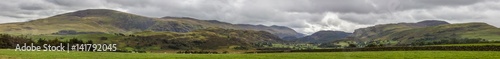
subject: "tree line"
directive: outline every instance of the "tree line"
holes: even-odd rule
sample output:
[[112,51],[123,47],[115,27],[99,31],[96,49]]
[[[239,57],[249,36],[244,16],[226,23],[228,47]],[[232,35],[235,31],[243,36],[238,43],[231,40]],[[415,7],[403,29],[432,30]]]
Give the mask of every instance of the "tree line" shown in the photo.
[[70,39],[65,41],[61,41],[59,38],[51,39],[41,39],[43,38],[37,39],[35,42],[33,39],[21,36],[17,36],[6,34],[0,34],[0,48],[16,48],[17,43],[18,44],[22,44],[26,43],[27,44],[33,43],[33,45],[36,45],[40,46],[46,44],[55,45],[59,45],[61,43],[79,44],[92,44],[95,43],[91,40],[88,40],[85,42],[79,39],[75,38]]

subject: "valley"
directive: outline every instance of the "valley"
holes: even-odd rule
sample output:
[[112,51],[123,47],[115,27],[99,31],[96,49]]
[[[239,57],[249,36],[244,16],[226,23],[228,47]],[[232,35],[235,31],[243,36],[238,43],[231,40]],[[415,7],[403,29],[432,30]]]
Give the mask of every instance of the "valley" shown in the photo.
[[[364,28],[357,29],[352,33],[327,30],[319,31],[310,35],[306,35],[299,33],[292,29],[284,26],[272,26],[241,24],[234,24],[212,20],[202,20],[186,17],[172,17],[168,16],[160,18],[152,18],[113,10],[101,9],[87,9],[58,15],[50,17],[24,22],[10,23],[0,24],[0,44],[1,52],[10,52],[8,53],[0,53],[0,58],[22,58],[19,56],[34,56],[35,52],[14,52],[9,49],[14,49],[16,44],[25,43],[32,43],[36,45],[50,44],[54,45],[62,43],[81,44],[117,44],[117,51],[109,52],[75,52],[69,53],[81,56],[84,59],[96,56],[109,54],[128,55],[122,58],[167,58],[194,59],[210,57],[224,59],[229,58],[261,58],[258,56],[277,56],[274,58],[301,59],[310,57],[297,57],[305,55],[315,58],[322,59],[334,57],[343,58],[389,58],[393,56],[401,56],[396,58],[411,58],[415,57],[422,58],[454,58],[452,54],[456,53],[463,54],[471,53],[481,55],[466,55],[484,58],[494,58],[498,56],[480,57],[484,55],[498,55],[500,38],[500,29],[486,23],[477,22],[463,23],[449,23],[445,21],[433,20],[427,20],[414,23],[397,23],[381,24]],[[60,52],[38,52],[47,54],[34,57],[45,57],[48,59],[59,58],[70,58],[76,56],[70,55],[63,55],[55,57],[46,57],[61,54]],[[438,56],[432,56],[424,54],[434,54],[439,52]],[[151,55],[151,57],[137,57],[137,56]],[[379,54],[387,54],[383,57],[375,55]],[[456,57],[459,58],[469,58],[467,57]],[[119,57],[115,55],[111,57]],[[486,52],[490,53],[482,54]]]

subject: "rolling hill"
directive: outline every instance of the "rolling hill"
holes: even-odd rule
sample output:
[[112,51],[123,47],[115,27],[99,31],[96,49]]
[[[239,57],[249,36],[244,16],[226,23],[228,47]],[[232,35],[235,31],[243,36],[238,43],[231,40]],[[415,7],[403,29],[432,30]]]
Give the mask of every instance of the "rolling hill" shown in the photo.
[[192,18],[182,17],[173,17],[153,18],[141,16],[113,10],[103,9],[87,9],[58,15],[46,18],[34,20],[26,22],[0,24],[0,33],[15,34],[30,34],[34,35],[55,33],[64,30],[71,30],[83,32],[91,32],[114,33],[131,33],[143,31],[164,31],[183,32],[187,32],[199,29],[209,28],[210,27],[215,27],[227,29],[247,30],[264,31],[269,32],[282,38],[289,37],[299,37],[302,35],[287,27],[279,26],[268,26],[258,25],[238,24],[234,24],[222,22],[214,20],[200,20]]
[[376,38],[386,36],[395,33],[399,32],[416,28],[421,28],[425,27],[441,25],[448,24],[450,23],[444,21],[430,20],[426,20],[428,21],[424,21],[416,23],[404,23],[388,24],[384,24],[376,25],[371,27],[356,29],[353,34],[349,36],[350,38],[348,39],[352,39],[360,41],[369,41]]
[[453,44],[472,43],[489,42],[500,41],[500,29],[485,23],[476,22],[466,23],[449,24],[449,23],[442,21],[430,20],[426,20],[428,21],[424,21],[416,23],[405,23],[387,24],[383,24],[365,28],[358,29],[351,35],[343,39],[328,43],[324,43],[329,45],[334,44],[346,43],[349,44],[356,44],[360,46],[407,46],[424,45],[447,44]]
[[[103,9],[87,9],[53,16],[51,17],[24,22],[0,24],[0,34],[11,35],[14,37],[19,37],[28,40],[38,41],[45,40],[56,42],[59,41],[63,42],[75,39],[86,41],[92,41],[95,43],[112,43],[119,44],[118,48],[128,51],[161,50],[217,50],[221,49],[225,50],[228,49],[245,50],[255,48],[257,47],[253,43],[280,43],[284,42],[282,38],[293,38],[302,36],[302,34],[298,33],[292,29],[282,26],[266,26],[260,25],[238,24],[234,24],[212,20],[202,20],[186,17],[170,17],[154,18],[141,16],[113,10]],[[9,46],[13,44],[0,44],[0,46]],[[3,43],[13,43],[8,40]],[[24,41],[27,42],[31,41]]]

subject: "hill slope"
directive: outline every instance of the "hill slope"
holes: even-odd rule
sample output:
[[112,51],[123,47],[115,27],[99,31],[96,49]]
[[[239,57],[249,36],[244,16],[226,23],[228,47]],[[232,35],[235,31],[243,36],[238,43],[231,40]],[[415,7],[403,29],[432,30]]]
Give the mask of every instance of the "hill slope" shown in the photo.
[[[464,41],[466,41],[471,39],[488,40],[495,41],[500,39],[500,30],[497,28],[493,26],[489,25],[485,23],[464,23],[460,24],[452,24],[436,26],[422,28],[418,28],[404,31],[392,34],[382,37],[381,37],[376,40],[381,40],[386,39],[395,40],[399,41],[398,45],[408,45],[410,44],[415,45],[426,44],[424,45],[435,44],[445,44],[464,43],[468,43]],[[481,35],[483,34],[486,36],[468,36],[471,35]],[[447,41],[456,41],[454,42],[442,42],[446,40]],[[487,38],[489,37],[487,36],[497,36],[495,37]],[[483,31],[488,31],[488,33],[487,33]],[[497,33],[498,34],[493,34],[493,33]],[[465,42],[460,42],[463,41]]]
[[202,29],[196,30],[189,32],[184,33],[166,32],[150,32],[152,31],[139,32],[125,36],[127,37],[117,42],[124,42],[125,46],[123,47],[127,47],[142,50],[163,50],[167,49],[176,50],[206,50],[229,49],[250,49],[255,48],[257,47],[252,44],[255,43],[278,43],[283,42],[279,37],[275,36],[274,35],[267,32],[261,31],[239,30],[226,29],[216,28],[209,28],[205,29]]
[[[420,45],[424,45],[445,44],[449,44],[472,43],[485,42],[500,41],[500,29],[485,23],[476,23],[478,22],[469,23],[449,24],[443,21],[423,21],[416,23],[406,23],[390,24],[386,24],[378,25],[366,28],[357,29],[353,34],[348,37],[341,40],[335,41],[332,43],[342,43],[342,42],[350,44],[357,44],[361,46],[397,46]],[[326,43],[329,44],[331,43]]]
[[251,25],[237,24],[233,24],[211,20],[199,20],[191,18],[173,17],[155,18],[151,18],[122,12],[113,10],[101,9],[88,9],[69,13],[62,14],[46,18],[25,22],[14,23],[0,24],[0,33],[15,34],[49,34],[57,32],[63,30],[71,30],[89,32],[117,33],[130,33],[144,31],[148,30],[155,31],[164,31],[183,32],[187,32],[198,29],[202,29],[212,27],[217,27],[227,29],[249,30],[264,31],[269,32],[282,38],[285,37],[295,37],[301,35],[288,27],[278,26],[273,26]]
[[440,25],[449,24],[449,23],[443,21],[431,20],[426,20],[428,21],[424,21],[416,23],[404,23],[390,24],[386,24],[376,25],[371,27],[356,29],[352,35],[351,35],[349,39],[354,39],[360,41],[370,41],[372,39],[376,39],[376,38],[399,32],[416,28],[421,28],[425,27],[434,26]]

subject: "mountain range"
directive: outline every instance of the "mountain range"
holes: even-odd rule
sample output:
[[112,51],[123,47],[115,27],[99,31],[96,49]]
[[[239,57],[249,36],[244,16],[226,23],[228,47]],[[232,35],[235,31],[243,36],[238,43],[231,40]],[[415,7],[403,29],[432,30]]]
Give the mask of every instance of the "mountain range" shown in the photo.
[[309,43],[320,44],[323,46],[346,46],[346,44],[351,44],[362,46],[415,46],[424,45],[443,44],[474,43],[500,41],[500,29],[485,23],[478,22],[449,24],[448,22],[436,20],[429,20],[413,23],[401,23],[381,24],[369,27],[357,29],[352,33],[337,31],[319,31],[307,36],[287,27],[274,25],[272,26],[257,25],[241,24],[234,24],[213,20],[202,20],[186,17],[174,17],[168,16],[160,18],[155,18],[142,16],[113,10],[103,9],[88,9],[67,13],[61,14],[50,17],[25,22],[9,23],[0,24],[0,33],[6,34],[21,35],[34,39],[44,40],[45,39],[59,39],[63,40],[71,38],[77,38],[87,40],[93,40],[97,43],[116,43],[121,44],[120,48],[127,49],[157,50],[162,49],[179,49],[183,50],[198,49],[224,49],[228,48],[235,49],[249,49],[262,46],[268,46],[268,43],[290,43],[294,44]]

